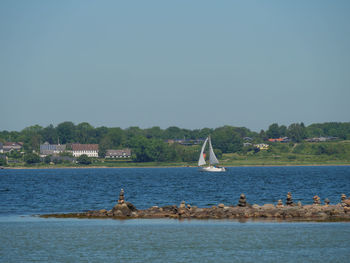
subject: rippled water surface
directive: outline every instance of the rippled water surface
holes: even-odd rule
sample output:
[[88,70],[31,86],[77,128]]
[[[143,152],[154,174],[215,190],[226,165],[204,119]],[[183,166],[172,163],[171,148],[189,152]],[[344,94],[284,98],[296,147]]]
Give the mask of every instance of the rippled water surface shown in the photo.
[[226,173],[200,173],[194,168],[120,169],[68,169],[46,170],[0,170],[0,262],[102,262],[106,261],[119,262],[323,262],[346,262],[350,256],[350,223],[289,223],[218,221],[136,220],[85,220],[63,219],[42,219],[29,216],[33,214],[89,210],[105,208],[109,209],[115,204],[120,188],[125,188],[125,198],[139,208],[145,208],[155,205],[179,204],[183,200],[194,205],[202,207],[220,203],[236,204],[241,193],[246,193],[248,203],[275,203],[279,199],[285,200],[286,192],[291,191],[295,202],[300,201],[304,204],[312,204],[312,198],[316,193],[322,200],[327,197],[334,203],[339,203],[341,193],[350,194],[350,167],[252,167],[232,168]]

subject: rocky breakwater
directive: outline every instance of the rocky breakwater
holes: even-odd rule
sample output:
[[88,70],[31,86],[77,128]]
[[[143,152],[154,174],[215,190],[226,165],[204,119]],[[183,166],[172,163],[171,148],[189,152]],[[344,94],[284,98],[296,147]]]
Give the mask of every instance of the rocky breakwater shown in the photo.
[[82,213],[58,214],[41,215],[41,217],[76,218],[113,218],[117,219],[140,218],[156,218],[197,219],[252,219],[259,220],[263,219],[297,221],[350,221],[350,201],[343,193],[340,204],[330,205],[328,199],[324,200],[326,204],[322,205],[319,197],[315,195],[313,205],[302,205],[299,201],[297,205],[293,202],[291,192],[287,194],[286,204],[284,205],[282,200],[278,200],[277,204],[265,204],[261,206],[256,204],[249,204],[245,195],[241,193],[237,206],[227,205],[222,203],[208,208],[199,208],[196,206],[192,206],[183,201],[178,205],[169,205],[161,207],[156,206],[143,210],[138,210],[131,202],[125,202],[123,189],[121,189],[117,204],[110,210],[105,209],[90,211]]

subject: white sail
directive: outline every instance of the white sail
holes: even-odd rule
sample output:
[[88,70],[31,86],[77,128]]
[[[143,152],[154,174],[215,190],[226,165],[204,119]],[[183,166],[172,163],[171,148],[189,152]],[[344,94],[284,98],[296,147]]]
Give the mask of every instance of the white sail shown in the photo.
[[198,167],[199,166],[206,164],[204,156],[204,153],[203,155],[205,147],[208,140],[208,138],[206,138],[205,142],[203,144],[200,155],[198,163]]
[[209,163],[212,164],[219,164],[219,162],[215,155],[214,150],[213,152],[213,148],[212,146],[210,136],[209,139]]

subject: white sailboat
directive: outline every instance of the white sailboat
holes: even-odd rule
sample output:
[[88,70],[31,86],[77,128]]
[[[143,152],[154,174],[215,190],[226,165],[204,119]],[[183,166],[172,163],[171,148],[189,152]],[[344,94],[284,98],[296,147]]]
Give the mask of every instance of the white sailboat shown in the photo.
[[[208,136],[204,142],[202,147],[198,163],[199,169],[200,171],[213,172],[224,172],[227,170],[223,167],[219,167],[214,165],[217,164],[219,164],[219,162],[216,157],[212,146],[210,136]],[[204,153],[205,148],[208,141],[209,141],[209,166],[201,166],[206,164]]]

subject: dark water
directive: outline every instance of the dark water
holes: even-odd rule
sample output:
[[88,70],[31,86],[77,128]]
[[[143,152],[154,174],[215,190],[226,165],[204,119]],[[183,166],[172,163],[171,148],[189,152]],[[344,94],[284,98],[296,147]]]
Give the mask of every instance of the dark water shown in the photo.
[[120,188],[124,188],[126,199],[140,208],[145,208],[155,205],[179,204],[182,200],[201,207],[220,203],[236,204],[241,193],[246,193],[248,202],[257,204],[276,203],[279,198],[285,200],[286,192],[291,191],[295,202],[300,201],[304,204],[311,204],[313,195],[318,194],[322,200],[329,198],[332,203],[339,203],[341,193],[350,194],[350,167],[256,167],[230,168],[227,173],[200,173],[194,168],[124,169],[76,169],[44,170],[0,170],[0,262],[198,262],[349,262],[350,252],[350,223],[291,223],[218,221],[136,220],[85,220],[63,219],[41,219],[29,215],[56,212],[74,212],[93,209],[112,208],[116,201]]
[[239,167],[231,168],[225,173],[199,173],[196,168],[169,168],[107,169],[58,169],[36,170],[0,170],[0,214],[30,214],[54,212],[74,212],[93,209],[112,208],[116,202],[120,189],[124,187],[126,200],[132,202],[137,208],[142,209],[156,205],[160,206],[172,204],[178,204],[183,200],[191,204],[204,207],[219,203],[230,204],[237,204],[240,194],[245,192],[248,202],[253,204],[276,203],[278,199],[285,200],[287,192],[291,191],[295,202],[300,201],[304,204],[311,204],[313,196],[317,194],[323,201],[326,197],[333,203],[338,203],[342,193],[350,195],[350,166],[336,166],[334,167]]

